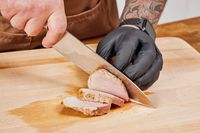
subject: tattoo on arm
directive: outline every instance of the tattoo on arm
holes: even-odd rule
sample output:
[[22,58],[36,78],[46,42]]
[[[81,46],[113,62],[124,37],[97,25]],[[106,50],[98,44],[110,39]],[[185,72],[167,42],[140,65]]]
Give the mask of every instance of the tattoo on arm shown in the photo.
[[121,21],[125,20],[123,19],[134,18],[145,18],[149,20],[152,24],[154,27],[158,23],[159,19],[164,8],[167,0],[126,0],[125,8],[124,9],[121,17]]

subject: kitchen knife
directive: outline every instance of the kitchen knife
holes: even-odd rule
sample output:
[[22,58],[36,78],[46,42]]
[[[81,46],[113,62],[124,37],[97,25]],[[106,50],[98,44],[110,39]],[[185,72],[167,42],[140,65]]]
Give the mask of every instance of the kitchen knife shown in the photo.
[[135,102],[149,106],[153,107],[152,103],[151,102],[148,98],[133,82],[117,69],[116,68],[101,57],[88,47],[85,45],[71,34],[68,31],[64,36],[54,47],[58,52],[62,54],[65,58],[73,63],[79,67],[84,71],[89,74],[91,74],[97,70],[98,69],[103,68],[109,71],[123,81],[127,89],[129,96],[132,99],[129,101]]

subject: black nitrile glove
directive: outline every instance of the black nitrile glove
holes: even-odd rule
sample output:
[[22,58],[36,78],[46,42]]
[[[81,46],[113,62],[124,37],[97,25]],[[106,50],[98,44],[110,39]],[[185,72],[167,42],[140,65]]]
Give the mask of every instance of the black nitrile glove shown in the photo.
[[150,86],[158,79],[160,72],[162,68],[163,62],[162,56],[158,48],[156,47],[155,42],[149,35],[142,31],[132,27],[119,27],[114,30],[101,40],[97,48],[97,53],[105,59],[109,61],[110,61],[111,58],[115,56],[115,60],[112,62],[115,67],[122,72],[127,76],[143,90],[147,89]]

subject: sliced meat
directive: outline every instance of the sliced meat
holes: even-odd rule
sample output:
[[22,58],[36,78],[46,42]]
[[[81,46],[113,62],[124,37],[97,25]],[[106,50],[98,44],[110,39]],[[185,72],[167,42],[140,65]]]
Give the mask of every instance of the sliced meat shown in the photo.
[[84,88],[83,88],[79,90],[79,97],[81,100],[95,102],[105,103],[118,105],[119,106],[124,106],[124,100],[116,96],[103,92],[90,89]]
[[129,99],[128,94],[124,85],[121,80],[117,78],[117,77],[106,70],[104,69],[100,69],[98,70],[91,75],[90,76],[88,80],[88,88],[91,89],[92,89],[108,93],[116,96],[121,98],[126,101],[130,100]]
[[95,102],[83,101],[82,101],[76,97],[67,97],[69,98],[65,98],[63,101],[64,106],[72,109],[83,113],[84,115],[91,116],[96,116],[106,114],[110,111],[111,105],[112,104],[107,104]]

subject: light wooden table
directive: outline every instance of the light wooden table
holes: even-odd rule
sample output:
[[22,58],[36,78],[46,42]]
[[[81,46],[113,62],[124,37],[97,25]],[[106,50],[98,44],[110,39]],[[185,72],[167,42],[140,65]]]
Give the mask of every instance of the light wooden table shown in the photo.
[[200,52],[200,17],[195,17],[197,18],[191,18],[183,20],[167,23],[159,25],[158,25],[156,29],[157,33],[157,37],[177,37],[181,38],[187,42],[194,48],[199,52]]
[[47,133],[51,132],[88,133],[92,132],[119,133],[174,133],[200,133],[200,54],[189,46],[186,42],[176,38],[163,38],[156,41],[163,54],[165,64],[159,80],[148,90],[146,92],[156,107],[157,108],[149,108],[130,103],[126,104],[126,106],[122,108],[116,108],[106,115],[98,117],[87,118],[80,114],[69,109],[64,108],[60,103],[63,98],[70,95],[76,95],[77,89],[86,86],[88,75],[69,62],[65,62],[62,56],[53,49],[44,49],[5,53],[0,53],[0,108],[0,133],[9,132],[11,133],[16,132],[22,133],[43,132]]

